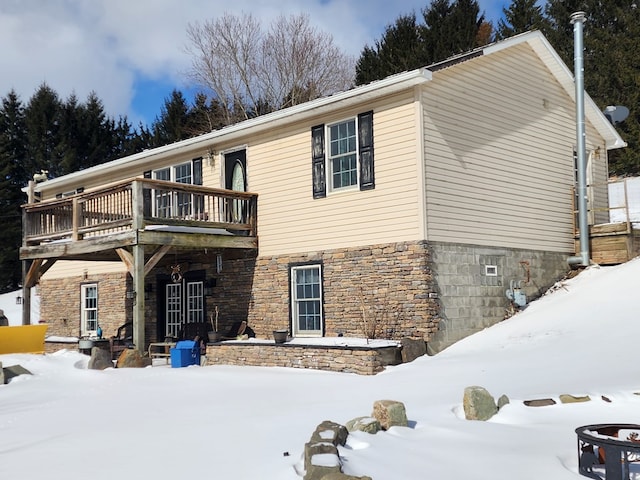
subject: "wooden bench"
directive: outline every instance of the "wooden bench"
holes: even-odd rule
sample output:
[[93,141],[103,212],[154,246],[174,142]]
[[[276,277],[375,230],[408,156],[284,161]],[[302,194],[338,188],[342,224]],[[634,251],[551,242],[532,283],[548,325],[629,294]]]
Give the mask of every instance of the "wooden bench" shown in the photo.
[[148,357],[152,359],[165,358],[168,365],[170,362],[170,349],[176,346],[176,342],[155,342],[149,344],[148,351]]

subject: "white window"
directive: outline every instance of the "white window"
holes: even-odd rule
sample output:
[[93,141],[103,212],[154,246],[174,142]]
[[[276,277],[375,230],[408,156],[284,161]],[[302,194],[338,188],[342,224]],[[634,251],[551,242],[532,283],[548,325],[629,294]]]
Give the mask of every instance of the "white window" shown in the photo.
[[358,185],[357,137],[356,132],[356,123],[355,118],[346,121],[328,126],[329,156],[329,165],[330,190],[338,190]]
[[[153,194],[154,204],[154,216],[161,218],[188,218],[196,214],[200,214],[202,209],[202,199],[200,195],[196,195],[184,192],[177,192],[169,190],[155,189]],[[152,171],[152,177],[157,180],[167,181],[185,184],[201,184],[201,158],[196,160]],[[196,206],[196,212],[192,212],[194,201]]]
[[293,336],[322,336],[323,329],[322,308],[321,265],[310,265],[291,267],[291,279],[293,330]]
[[96,335],[98,324],[98,285],[94,283],[95,284],[85,284],[81,286],[81,336],[91,336]]
[[327,125],[322,124],[311,127],[312,176],[313,199],[325,198],[328,192],[339,192],[359,189],[364,190],[375,189],[373,136],[373,110],[339,122]]

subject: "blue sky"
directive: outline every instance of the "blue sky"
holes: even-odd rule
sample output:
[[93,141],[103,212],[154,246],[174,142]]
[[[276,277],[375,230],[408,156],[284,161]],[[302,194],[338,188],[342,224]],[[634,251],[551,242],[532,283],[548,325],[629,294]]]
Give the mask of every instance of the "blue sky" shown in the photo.
[[[149,125],[159,113],[164,101],[174,88],[185,92],[190,89],[185,76],[190,66],[190,58],[185,49],[187,44],[186,29],[190,23],[215,18],[225,12],[238,14],[249,11],[266,25],[279,14],[309,13],[312,25],[333,35],[335,43],[356,58],[364,46],[380,38],[385,26],[393,22],[400,15],[414,11],[418,14],[430,0],[237,0],[233,2],[211,0],[1,0],[0,5],[0,66],[0,96],[5,97],[13,88],[25,104],[44,81],[64,99],[73,93],[83,102],[91,91],[95,91],[110,116],[117,117],[126,115],[131,123]],[[478,0],[486,17],[495,22],[502,14],[503,0]]]

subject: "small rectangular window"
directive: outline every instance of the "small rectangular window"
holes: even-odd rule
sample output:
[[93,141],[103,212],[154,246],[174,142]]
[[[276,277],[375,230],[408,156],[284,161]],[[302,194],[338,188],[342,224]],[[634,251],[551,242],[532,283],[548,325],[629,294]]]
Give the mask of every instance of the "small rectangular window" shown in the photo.
[[98,285],[95,283],[91,284],[85,284],[81,286],[81,336],[91,336],[96,335],[98,324]]
[[497,276],[498,274],[498,269],[496,265],[485,265],[485,275],[488,276]]
[[291,293],[293,325],[293,336],[321,336],[323,331],[322,316],[322,300],[321,265],[305,265],[291,268]]

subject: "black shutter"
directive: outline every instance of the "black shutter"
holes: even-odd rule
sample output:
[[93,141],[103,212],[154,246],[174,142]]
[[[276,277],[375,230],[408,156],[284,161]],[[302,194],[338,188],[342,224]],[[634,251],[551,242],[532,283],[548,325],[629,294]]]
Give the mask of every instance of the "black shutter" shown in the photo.
[[[201,220],[207,220],[207,215],[204,208],[204,195],[194,194],[193,197],[193,213],[196,219]],[[192,180],[194,185],[203,185],[202,164],[202,157],[192,159]]]
[[[152,204],[151,199],[151,189],[147,187],[143,187],[143,217],[147,218],[151,217],[151,208]],[[142,176],[146,179],[152,179],[152,171],[145,171]]]
[[202,172],[202,159],[201,157],[192,160],[193,180],[193,184],[196,185],[203,185]]
[[374,164],[373,133],[373,111],[358,114],[359,144],[358,146],[360,162],[360,190],[367,190],[375,188]]
[[326,197],[326,184],[325,161],[325,130],[324,125],[313,126],[311,130],[312,140],[312,169],[313,191],[313,198],[321,198]]

